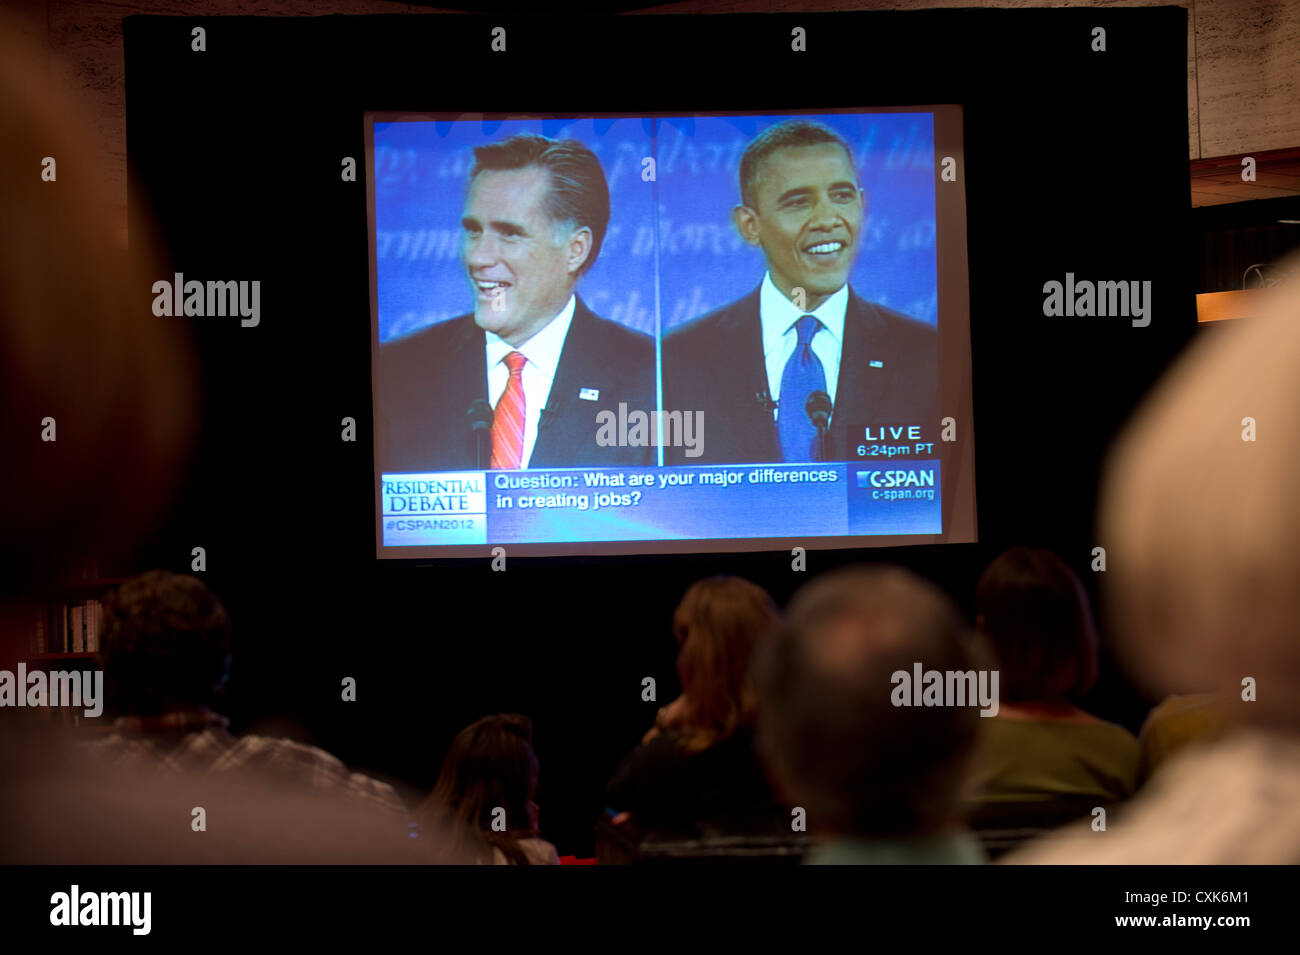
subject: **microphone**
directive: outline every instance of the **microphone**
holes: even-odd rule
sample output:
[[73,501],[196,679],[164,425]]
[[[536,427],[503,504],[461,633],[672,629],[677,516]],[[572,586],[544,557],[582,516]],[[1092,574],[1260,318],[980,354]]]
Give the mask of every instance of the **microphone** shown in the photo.
[[755,398],[758,403],[770,417],[776,409],[778,405],[777,401],[772,400],[768,391],[765,389],[755,393]]
[[805,410],[817,432],[818,460],[826,460],[825,446],[829,420],[833,407],[828,393],[823,390],[815,390],[809,396],[805,405]]
[[484,445],[488,445],[488,455],[490,460],[490,445],[491,429],[494,417],[493,409],[487,400],[483,398],[478,398],[472,402],[468,409],[467,416],[469,427],[469,438],[473,451],[476,469],[483,469]]
[[819,431],[827,429],[833,406],[827,392],[823,390],[815,390],[809,396],[805,406],[805,410],[813,424]]

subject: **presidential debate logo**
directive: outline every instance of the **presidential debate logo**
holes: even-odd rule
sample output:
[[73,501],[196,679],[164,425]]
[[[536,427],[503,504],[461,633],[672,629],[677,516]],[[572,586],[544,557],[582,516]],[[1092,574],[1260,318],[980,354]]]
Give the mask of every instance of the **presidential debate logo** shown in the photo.
[[384,475],[381,481],[383,546],[445,544],[479,544],[487,542],[485,475],[481,472],[456,472],[403,475]]

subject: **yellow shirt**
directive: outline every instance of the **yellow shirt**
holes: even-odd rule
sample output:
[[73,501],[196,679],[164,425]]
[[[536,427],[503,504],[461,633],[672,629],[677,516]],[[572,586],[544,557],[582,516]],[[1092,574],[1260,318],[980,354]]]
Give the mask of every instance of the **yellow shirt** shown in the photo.
[[1172,695],[1151,711],[1142,727],[1139,738],[1141,749],[1140,779],[1144,781],[1174,754],[1194,743],[1205,743],[1221,738],[1232,725],[1230,715],[1224,702],[1213,694]]

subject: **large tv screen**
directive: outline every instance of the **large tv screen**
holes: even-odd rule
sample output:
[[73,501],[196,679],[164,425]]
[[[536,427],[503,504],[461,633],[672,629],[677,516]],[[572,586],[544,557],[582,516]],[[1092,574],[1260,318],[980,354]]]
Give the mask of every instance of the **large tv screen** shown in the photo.
[[379,557],[482,556],[488,546],[534,555],[657,553],[974,542],[976,531],[961,107],[936,105],[782,114],[538,116],[366,113],[377,549]]

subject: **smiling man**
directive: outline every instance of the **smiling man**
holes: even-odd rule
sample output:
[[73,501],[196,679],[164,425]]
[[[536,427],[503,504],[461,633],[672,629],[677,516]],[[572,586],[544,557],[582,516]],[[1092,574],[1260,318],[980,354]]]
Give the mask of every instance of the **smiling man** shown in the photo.
[[[925,440],[935,440],[939,391],[937,334],[934,327],[857,296],[847,282],[861,242],[866,206],[849,146],[835,130],[812,120],[786,120],[767,128],[746,146],[740,165],[741,204],[732,209],[733,224],[746,243],[762,248],[768,269],[759,287],[743,298],[671,332],[663,342],[664,406],[669,410],[702,411],[709,435],[700,457],[686,460],[679,449],[666,449],[669,464],[705,464],[852,459],[868,426],[919,426]],[[825,440],[819,439],[808,400],[823,391],[830,404]]]
[[654,350],[651,338],[593,314],[576,293],[577,281],[596,262],[611,214],[607,182],[597,157],[583,143],[525,134],[477,148],[461,219],[460,257],[473,297],[473,311],[381,347],[375,382],[380,432],[380,467],[384,472],[650,465],[650,448],[598,445],[596,417],[603,408],[654,408]]

